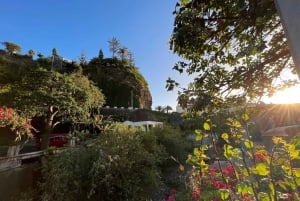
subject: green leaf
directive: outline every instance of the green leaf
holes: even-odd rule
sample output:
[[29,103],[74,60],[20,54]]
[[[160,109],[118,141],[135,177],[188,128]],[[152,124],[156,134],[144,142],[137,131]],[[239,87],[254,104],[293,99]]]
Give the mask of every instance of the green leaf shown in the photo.
[[258,195],[259,201],[271,201],[268,194],[264,192],[259,192]]
[[242,117],[242,118],[244,121],[248,121],[250,119],[248,115],[247,114],[243,114]]
[[227,142],[228,142],[229,136],[227,133],[223,133],[221,136],[221,138]]
[[268,175],[270,171],[269,170],[266,164],[264,163],[260,163],[256,164],[255,168],[252,169],[253,173],[259,175],[264,176]]
[[253,148],[253,142],[247,139],[244,141],[244,143],[247,149]]
[[229,190],[227,189],[219,189],[221,198],[223,200],[225,200],[229,198]]
[[212,128],[210,128],[210,124],[206,122],[203,124],[203,128],[207,131],[208,131]]
[[224,147],[224,155],[227,159],[231,159],[233,155],[233,146],[225,144]]
[[300,185],[300,178],[295,178],[295,181],[297,185]]
[[233,124],[234,122],[233,126],[237,128],[241,128],[242,126],[240,122],[238,121],[234,121]]
[[201,134],[201,130],[200,129],[196,129],[195,132],[195,134],[200,135]]
[[193,154],[196,156],[200,155],[199,149],[198,148],[194,148]]
[[300,177],[300,168],[294,168],[293,171],[294,175],[298,178]]
[[278,180],[277,183],[280,187],[286,191],[287,191],[287,189],[286,182],[282,180]]
[[201,135],[197,135],[195,140],[197,141],[201,141],[202,140],[202,136]]
[[290,157],[291,159],[295,159],[299,157],[299,150],[295,149],[295,145],[292,145],[292,144],[288,146],[289,151],[290,153]]

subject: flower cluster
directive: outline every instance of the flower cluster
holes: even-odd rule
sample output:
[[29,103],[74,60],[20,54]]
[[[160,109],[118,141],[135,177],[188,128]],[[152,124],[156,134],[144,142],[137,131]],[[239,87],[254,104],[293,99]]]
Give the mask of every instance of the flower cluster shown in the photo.
[[[196,200],[202,200],[202,197],[204,201],[205,200],[221,201],[220,196],[219,190],[222,190],[231,191],[235,188],[236,188],[237,181],[235,173],[235,169],[233,167],[230,163],[225,163],[227,164],[223,165],[221,169],[214,167],[209,168],[208,170],[202,173],[200,173],[195,177],[192,178],[192,180],[199,184],[200,184],[198,188],[194,188],[192,194],[192,198]],[[193,186],[197,186],[197,184],[193,184]]]
[[23,136],[31,138],[33,136],[31,131],[34,129],[30,123],[31,119],[30,117],[23,117],[17,113],[14,109],[10,108],[3,107],[1,108],[0,109],[0,127],[3,127],[10,126],[11,130],[16,134],[16,137],[15,141],[20,141],[22,137]]

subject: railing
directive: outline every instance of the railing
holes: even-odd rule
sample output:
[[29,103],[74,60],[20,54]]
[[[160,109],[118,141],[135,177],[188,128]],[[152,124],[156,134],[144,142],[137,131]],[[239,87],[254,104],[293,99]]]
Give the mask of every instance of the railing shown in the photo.
[[0,164],[1,162],[1,161],[6,160],[21,160],[33,158],[39,157],[43,155],[44,153],[44,152],[42,149],[41,151],[37,151],[26,153],[20,154],[15,156],[7,157],[8,156],[4,157],[0,157]]
[[0,157],[0,172],[20,167],[22,164],[22,160],[28,159],[35,158],[42,156],[44,153],[44,151],[36,151],[27,153],[21,154],[19,154],[15,156],[12,156]]

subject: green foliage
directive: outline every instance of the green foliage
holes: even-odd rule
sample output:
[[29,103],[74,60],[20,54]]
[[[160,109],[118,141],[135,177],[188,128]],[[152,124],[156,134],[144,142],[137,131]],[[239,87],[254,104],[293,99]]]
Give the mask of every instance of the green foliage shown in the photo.
[[179,163],[184,164],[187,158],[187,155],[191,150],[192,145],[190,141],[183,135],[181,130],[167,125],[164,125],[162,128],[158,127],[152,128],[148,134],[156,136],[157,140],[157,142],[165,148],[168,159],[163,165],[168,166],[172,164],[175,164],[173,158],[177,160],[175,162]]
[[8,42],[2,42],[3,43],[1,44],[5,46],[5,51],[6,49],[7,53],[11,55],[15,53],[16,54],[20,53],[21,49],[22,48],[18,45],[14,43]]
[[26,114],[34,116],[37,115],[44,115],[49,106],[56,106],[60,111],[60,115],[73,119],[80,119],[89,117],[89,110],[93,107],[99,107],[103,102],[103,95],[92,85],[90,83],[87,78],[77,73],[69,75],[63,75],[59,73],[47,71],[39,69],[35,71],[31,71],[24,74],[21,81],[7,86],[7,90],[0,90],[1,97],[0,100],[1,105],[3,105],[16,108]]
[[[183,105],[191,105],[195,104],[195,100],[199,99],[201,109],[221,101],[225,99],[240,98],[246,97],[251,100],[257,100],[264,95],[272,95],[279,88],[297,83],[297,80],[280,77],[283,70],[289,70],[295,73],[295,67],[291,62],[291,58],[289,50],[275,5],[274,0],[250,1],[245,1],[241,0],[233,1],[228,0],[222,1],[190,0],[186,0],[176,5],[174,13],[175,18],[173,33],[170,42],[170,49],[185,59],[175,64],[174,69],[181,73],[185,70],[189,75],[195,74],[194,80],[187,89],[182,89],[178,98]],[[179,84],[170,78],[167,82],[167,86],[170,90]],[[274,81],[279,78],[282,78],[280,84]]]
[[89,119],[91,114],[91,109],[97,108],[103,104],[104,100],[103,94],[94,86],[90,82],[86,77],[82,75],[80,71],[69,75],[63,75],[57,72],[49,71],[38,69],[38,70],[26,72],[20,81],[10,84],[0,90],[0,105],[15,108],[24,114],[30,116],[38,116],[42,117],[45,123],[45,126],[42,132],[42,149],[47,148],[49,143],[49,135],[53,129],[59,122],[55,121],[53,117],[58,117],[62,121],[85,121]]
[[101,60],[105,59],[104,58],[104,54],[101,48],[99,51],[98,58]]
[[52,56],[58,56],[58,52],[56,48],[53,48],[52,51]]
[[118,124],[114,124],[106,129],[98,139],[88,146],[69,149],[58,155],[50,156],[43,163],[43,171],[44,181],[41,187],[43,200],[73,200],[95,200],[104,201],[127,200],[146,200],[151,198],[153,192],[159,187],[159,170],[156,165],[160,163],[160,155],[163,150],[156,144],[155,137],[143,132],[123,126]]
[[[131,91],[133,91],[133,101],[134,107],[141,107],[146,105],[144,100],[143,93],[147,92],[150,94],[147,83],[145,79],[141,74],[136,67],[128,67],[121,61],[116,58],[114,59],[109,58],[101,59],[97,58],[92,59],[84,70],[84,74],[88,75],[90,79],[96,83],[99,88],[101,88],[106,97],[106,104],[110,106],[126,107],[130,106],[131,100]],[[147,105],[146,108],[150,106]]]
[[[250,138],[247,126],[249,119],[247,114],[242,114],[233,118],[227,119],[227,123],[230,127],[230,132],[220,135],[226,143],[224,146],[224,153],[225,161],[218,160],[211,166],[205,162],[209,159],[206,154],[209,147],[211,147],[217,152],[216,144],[214,143],[212,145],[202,144],[194,150],[194,154],[189,156],[189,162],[193,164],[193,171],[191,180],[191,184],[193,193],[192,197],[196,200],[215,200],[213,199],[225,200],[300,200],[298,189],[300,184],[299,166],[295,166],[295,160],[299,160],[300,156],[300,151],[295,145],[277,137],[272,138],[274,146],[270,152],[263,146],[255,144]],[[211,121],[207,121],[203,125],[202,131],[196,132],[204,138],[213,137],[213,142],[217,140],[214,134],[215,125]]]
[[8,55],[0,55],[0,84],[3,86],[20,80],[24,73],[31,70],[35,69],[37,65],[36,64],[32,59],[32,58],[26,55],[12,55],[14,56]]

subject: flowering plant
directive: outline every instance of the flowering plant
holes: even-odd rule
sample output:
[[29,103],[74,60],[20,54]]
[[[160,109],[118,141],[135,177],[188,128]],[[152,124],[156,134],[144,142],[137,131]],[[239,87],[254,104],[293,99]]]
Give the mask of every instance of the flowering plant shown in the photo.
[[24,135],[26,137],[32,138],[33,136],[31,131],[34,129],[30,123],[31,119],[31,118],[21,116],[13,109],[12,108],[0,107],[0,127],[3,127],[10,126],[11,129],[16,135],[15,141],[20,141]]
[[[244,114],[239,120],[230,118],[227,122],[231,129],[231,133],[224,133],[220,136],[226,143],[223,148],[223,154],[226,160],[223,162],[217,157],[213,165],[207,162],[210,158],[206,154],[209,148],[217,152],[216,143],[217,139],[214,133],[214,129],[215,125],[210,121],[205,122],[201,131],[196,131],[197,139],[201,141],[205,138],[212,137],[212,145],[202,143],[199,148],[194,148],[194,154],[189,156],[189,162],[193,164],[193,170],[191,180],[192,196],[194,200],[201,201],[219,201],[226,200],[237,201],[279,201],[284,200],[295,201],[300,200],[300,169],[294,165],[294,162],[300,159],[299,155],[300,151],[292,144],[278,137],[273,137],[273,148],[269,151],[263,146],[254,144],[254,142],[250,140],[249,133],[247,129],[248,116]],[[214,155],[220,155],[220,152]]]
[[170,195],[165,199],[162,201],[175,201],[175,196],[177,192],[176,189],[171,189],[170,191]]

